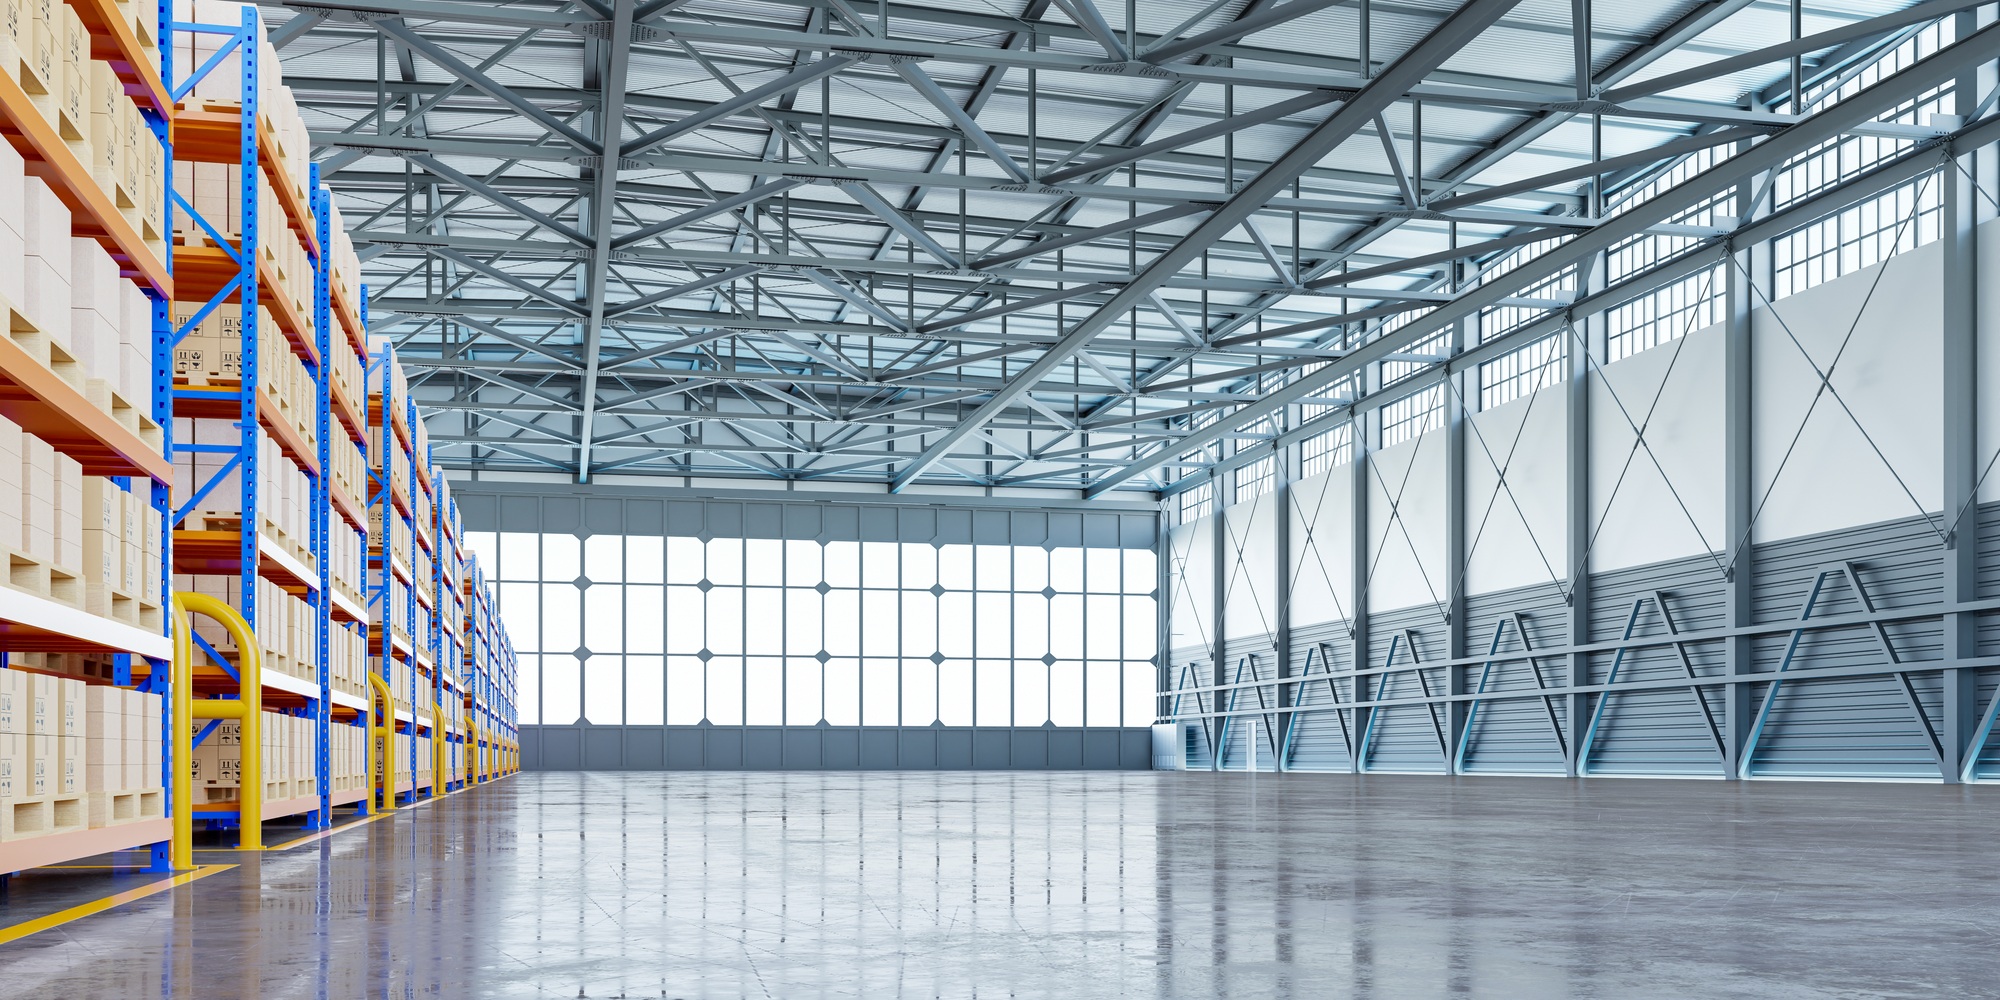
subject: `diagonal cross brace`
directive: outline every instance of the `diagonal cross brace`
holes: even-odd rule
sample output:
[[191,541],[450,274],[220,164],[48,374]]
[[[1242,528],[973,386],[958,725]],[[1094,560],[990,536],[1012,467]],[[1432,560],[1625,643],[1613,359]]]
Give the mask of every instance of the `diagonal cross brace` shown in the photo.
[[1213,212],[1169,250],[1156,257],[1129,283],[951,430],[943,434],[892,478],[891,491],[900,491],[945,457],[957,443],[1012,405],[1016,399],[1126,313],[1147,301],[1149,295],[1279,194],[1338,145],[1354,135],[1519,2],[1515,0],[1470,0]]
[[[1859,576],[1859,566],[1850,560],[1837,565],[1823,567],[1817,572],[1796,626],[1791,632],[1776,671],[1753,718],[1740,759],[1739,778],[1746,779],[1753,777],[1754,757],[1783,683],[1782,675],[1790,669],[1798,654],[1798,649],[1809,627],[1809,621],[1830,577],[1845,576],[1863,610],[1872,614],[1873,605]],[[1929,748],[1942,773],[1944,766],[1943,748],[1935,728],[1917,696],[1907,670],[1895,674],[1909,704],[1927,738]],[[1872,622],[1873,630],[1889,663],[1896,666],[1899,660],[1880,622]]]

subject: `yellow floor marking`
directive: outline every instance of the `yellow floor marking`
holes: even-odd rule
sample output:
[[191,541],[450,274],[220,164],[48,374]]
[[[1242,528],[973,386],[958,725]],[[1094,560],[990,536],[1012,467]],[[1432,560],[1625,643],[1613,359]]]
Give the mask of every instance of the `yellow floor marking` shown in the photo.
[[[271,847],[263,848],[267,852],[275,852],[288,850],[292,848],[323,839],[337,833],[367,825],[393,814],[376,812],[366,817],[320,831]],[[242,848],[235,848],[232,850],[245,850]]]
[[5,928],[0,928],[0,944],[6,944],[124,904],[132,902],[236,867],[234,864],[199,865],[192,871],[178,874],[165,879]]
[[[215,852],[274,852],[283,851],[322,839],[340,832],[362,826],[394,815],[394,812],[382,812],[378,811],[365,818],[311,834],[274,846],[257,849],[237,847],[196,848],[196,853]],[[395,811],[403,811],[424,806],[444,797],[448,797],[470,789],[461,788],[445,793],[441,796],[428,796],[415,802],[395,807]],[[97,866],[102,867],[121,867],[117,866]]]

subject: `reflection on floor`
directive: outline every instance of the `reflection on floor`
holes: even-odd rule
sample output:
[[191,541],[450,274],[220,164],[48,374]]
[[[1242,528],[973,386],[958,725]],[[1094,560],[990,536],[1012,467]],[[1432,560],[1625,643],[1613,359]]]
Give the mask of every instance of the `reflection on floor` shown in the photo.
[[[2000,797],[1981,787],[1242,774],[826,772],[726,774],[528,773],[281,853],[206,855],[241,867],[0,948],[0,994],[56,997],[1036,997],[1931,997],[1992,995],[2000,978],[1994,926],[2000,895],[1994,856]],[[77,900],[82,873],[17,877],[0,907],[0,925]]]

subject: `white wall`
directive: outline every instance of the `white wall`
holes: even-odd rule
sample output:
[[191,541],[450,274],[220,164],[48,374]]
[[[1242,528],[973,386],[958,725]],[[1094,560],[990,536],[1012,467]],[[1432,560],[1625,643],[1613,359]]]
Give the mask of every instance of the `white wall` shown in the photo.
[[1354,610],[1352,579],[1352,463],[1343,463],[1324,473],[1293,483],[1288,491],[1289,538],[1290,620],[1295,627],[1350,619]]
[[1283,515],[1276,494],[1267,494],[1228,508],[1222,513],[1224,613],[1223,626],[1225,638],[1255,637],[1275,632],[1280,626],[1277,577],[1276,524]]
[[[1978,444],[1976,473],[1985,473],[1989,463],[2000,450],[2000,291],[1992,290],[1999,282],[1987,281],[1978,301],[1978,363],[1979,373],[1977,409]],[[1990,222],[1979,227],[1978,260],[1982,275],[2000,274],[2000,222]],[[1994,473],[1986,476],[1980,487],[1978,500],[1982,503],[2000,501],[2000,465],[1996,465]]]
[[1372,613],[1446,601],[1455,581],[1445,567],[1446,466],[1447,448],[1443,429],[1369,455],[1368,523],[1369,574],[1368,607]]
[[1168,649],[1211,645],[1216,637],[1213,539],[1217,518],[1212,516],[1172,529],[1168,537],[1168,551],[1163,554],[1168,561],[1169,585],[1169,630]]
[[[1789,297],[1753,314],[1753,507],[1762,506],[1753,526],[1753,540],[1765,542],[1916,515],[1941,508],[1942,346],[1941,243],[1933,242],[1871,267]],[[1818,375],[1831,366],[1838,397],[1818,394]]]
[[[1942,244],[1934,243],[1752,312],[1753,502],[1763,502],[1752,539],[1766,542],[1902,518],[1942,508]],[[1725,504],[1725,331],[1717,325],[1605,367],[1590,386],[1590,492],[1595,538],[1588,559],[1593,573],[1651,564],[1728,549]],[[1545,558],[1566,581],[1575,557],[1565,546],[1567,385],[1472,416],[1465,449],[1466,591],[1475,595],[1549,581]],[[1445,565],[1445,435],[1438,431],[1370,455],[1367,488],[1371,612],[1391,611],[1446,600],[1457,583],[1456,570]],[[1352,470],[1344,466],[1288,486],[1290,622],[1298,627],[1352,617]],[[1276,626],[1271,564],[1255,548],[1275,545],[1273,501],[1266,497],[1173,532],[1197,578],[1176,586],[1173,643],[1180,646],[1212,642],[1207,601],[1211,591],[1207,532],[1226,520],[1231,554],[1246,540],[1244,581],[1232,585],[1226,615],[1229,635],[1263,634]],[[1980,488],[1983,502],[2000,498],[2000,292],[1992,280],[1979,298],[1979,470],[1994,468]],[[1987,222],[1980,230],[1980,274],[2000,277],[2000,222]],[[1841,399],[1825,394],[1799,429],[1819,386],[1813,365],[1828,366],[1851,328],[1855,330],[1831,380]],[[1494,460],[1503,463],[1521,511],[1495,490]],[[1635,423],[1643,426],[1651,451],[1631,458]]]
[[[1590,571],[1598,572],[1727,550],[1725,494],[1725,329],[1719,324],[1604,367],[1591,388],[1590,492],[1594,538],[1590,552]],[[1647,447],[1634,454],[1635,425],[1645,428]]]
[[[1567,385],[1554,385],[1491,410],[1473,414],[1465,436],[1465,531],[1467,548],[1466,593],[1484,593],[1569,578],[1566,532]],[[1496,488],[1505,469],[1506,488]]]

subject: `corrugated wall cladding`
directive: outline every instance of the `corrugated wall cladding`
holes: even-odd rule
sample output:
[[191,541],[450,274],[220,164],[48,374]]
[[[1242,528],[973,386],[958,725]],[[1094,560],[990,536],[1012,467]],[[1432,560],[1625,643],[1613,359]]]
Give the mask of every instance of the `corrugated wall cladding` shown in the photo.
[[[1590,728],[1588,716],[1579,731],[1587,773],[1606,775],[1723,775],[1725,767],[1712,724],[1719,724],[1725,711],[1721,691],[1690,688],[1649,689],[1583,698],[1598,724]],[[1589,605],[1590,641],[1597,643],[1660,638],[1727,626],[1727,583],[1718,557],[1696,557],[1593,575]],[[1586,683],[1659,681],[1726,674],[1725,644],[1719,639],[1588,654]]]
[[1465,709],[1465,736],[1453,750],[1464,773],[1563,774],[1566,769],[1566,744],[1562,734],[1568,710],[1564,698],[1539,693],[1563,685],[1568,672],[1567,656],[1548,656],[1525,659],[1499,659],[1536,650],[1559,649],[1568,644],[1568,612],[1564,585],[1552,583],[1469,597],[1466,602],[1464,647],[1468,656],[1495,658],[1465,668],[1465,693],[1495,695],[1472,702]]
[[1449,769],[1449,752],[1439,731],[1448,729],[1447,708],[1424,700],[1449,693],[1449,667],[1423,667],[1425,662],[1446,660],[1450,654],[1449,629],[1443,610],[1432,605],[1374,614],[1369,617],[1370,657],[1364,669],[1376,671],[1361,688],[1368,701],[1409,700],[1413,703],[1380,707],[1367,712],[1358,747],[1362,771],[1445,774]]
[[597,487],[590,496],[544,495],[525,485],[468,483],[454,486],[466,522],[483,530],[565,533],[656,534],[690,537],[926,542],[942,544],[1002,544],[1134,548],[1154,549],[1158,522],[1155,514],[1021,509],[979,509],[841,499],[837,504],[807,500],[667,499],[645,496],[617,496],[618,489]]
[[[2000,598],[2000,554],[2000,524],[2000,503],[1981,504],[1971,519],[1980,557],[1977,561],[1975,593],[1980,599]],[[1989,656],[2000,655],[2000,611],[1986,611],[1975,616],[1979,654]]]
[[1293,689],[1297,712],[1292,715],[1284,755],[1287,769],[1302,771],[1353,771],[1354,710],[1336,707],[1353,702],[1352,649],[1348,622],[1318,623],[1313,628],[1294,633],[1292,640],[1294,666],[1290,673],[1305,680]]
[[[1898,676],[1781,680],[1749,767],[1752,774],[1799,777],[1843,776],[1937,778],[1940,760],[1931,739],[1940,724],[1942,696],[1938,675],[1909,674],[1908,685]],[[1752,606],[1759,622],[1786,622],[1808,620],[1934,605],[1942,600],[1942,544],[1936,519],[1912,518],[1756,547]],[[1877,668],[1888,663],[1935,660],[1942,656],[1942,624],[1935,620],[1843,627],[1805,633],[1794,642],[1791,633],[1761,636],[1752,644],[1755,669],[1761,673],[1838,667]],[[1758,703],[1769,696],[1770,686],[1761,684],[1752,694]]]
[[[1220,684],[1242,683],[1232,706],[1229,692],[1207,696],[1200,710],[1184,697],[1182,712],[1236,713],[1228,726],[1214,720],[1190,766],[1207,767],[1208,742],[1221,741],[1221,766],[1244,768],[1254,715],[1259,767],[1269,769],[1273,738],[1286,770],[1555,775],[1728,777],[1740,751],[1751,777],[1939,779],[1947,734],[1942,658],[1943,549],[1932,519],[1916,517],[1757,546],[1750,555],[1749,600],[1762,633],[1748,638],[1740,711],[1730,712],[1729,594],[1727,557],[1709,554],[1591,575],[1583,600],[1588,652],[1571,652],[1567,583],[1544,584],[1466,598],[1458,663],[1447,667],[1452,624],[1431,604],[1369,615],[1365,659],[1357,665],[1350,622],[1311,623],[1289,634],[1290,728],[1248,682],[1272,679],[1274,636],[1246,636],[1226,644]],[[1958,727],[1975,778],[2000,780],[2000,742]],[[1974,667],[1972,715],[1983,722],[2000,694],[2000,667]],[[1188,649],[1175,654],[1202,686],[1211,684],[1212,650]],[[1811,622],[1851,620],[1792,636],[1817,582]],[[2000,535],[2000,504],[1981,509],[1981,535]],[[2000,609],[1978,616],[1981,629],[2000,630]],[[1353,705],[1376,700],[1397,702],[1373,711]],[[1995,655],[1995,636],[1989,630],[1981,655]],[[1523,631],[1537,657],[1521,659]],[[1986,569],[1982,588],[2000,576]]]
[[[2000,780],[2000,744],[1989,737],[1981,753],[1973,758],[1972,775],[1979,780]],[[2000,668],[1982,672],[1976,685],[1977,705],[1990,706],[1995,704],[1995,699],[2000,697]]]

